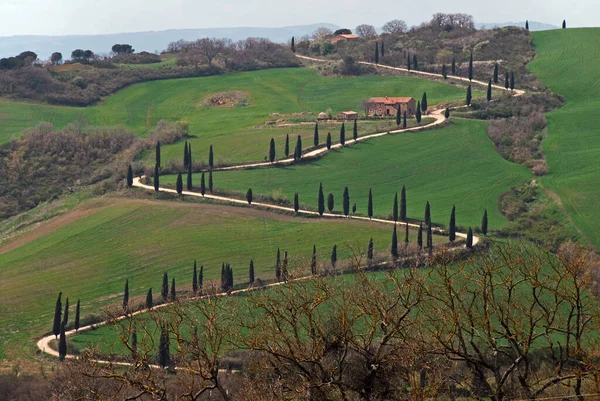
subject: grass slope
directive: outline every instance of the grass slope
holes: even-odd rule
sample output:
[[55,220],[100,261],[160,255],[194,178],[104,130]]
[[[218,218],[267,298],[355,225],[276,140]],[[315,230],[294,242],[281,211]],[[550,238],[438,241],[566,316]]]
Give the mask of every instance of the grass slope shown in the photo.
[[[198,161],[208,157],[208,146],[214,144],[216,161],[237,162],[263,159],[267,154],[270,137],[275,136],[282,149],[285,133],[281,132],[275,135],[267,129],[261,128],[271,113],[291,113],[304,111],[319,112],[330,108],[335,112],[350,109],[357,110],[360,101],[371,96],[400,95],[421,99],[423,92],[427,92],[430,105],[449,100],[462,99],[465,89],[413,77],[369,76],[350,78],[320,77],[307,68],[275,69],[208,77],[157,81],[133,85],[109,97],[101,105],[85,108],[61,107],[4,101],[0,102],[0,144],[5,143],[24,129],[46,120],[59,128],[76,120],[86,121],[94,125],[122,125],[135,131],[137,135],[146,136],[160,119],[172,121],[185,120],[190,123],[190,134],[196,137],[191,140],[194,159]],[[246,92],[250,105],[241,107],[200,107],[205,97],[225,91],[241,91]],[[182,158],[181,145],[163,146],[163,161]],[[312,131],[308,130],[302,133],[308,136]],[[152,158],[150,153],[143,157]],[[290,130],[290,134],[299,134]]]
[[[423,219],[426,200],[431,203],[433,222],[447,225],[452,205],[457,204],[457,225],[479,227],[484,209],[488,210],[491,230],[504,226],[507,222],[498,209],[498,197],[513,186],[521,184],[531,175],[526,168],[506,161],[497,153],[487,136],[484,122],[469,120],[454,120],[452,125],[443,129],[378,138],[332,153],[317,161],[308,164],[286,167],[214,173],[214,188],[244,194],[249,186],[257,194],[292,200],[295,192],[299,193],[300,202],[316,209],[319,182],[323,182],[325,197],[330,192],[335,195],[336,211],[341,211],[343,188],[348,185],[352,204],[357,203],[357,213],[366,215],[369,188],[373,189],[374,215],[385,216],[391,214],[394,192],[400,192],[402,185],[406,185],[407,195],[408,217]],[[161,177],[161,183],[174,182],[175,176]]]
[[[328,261],[334,244],[338,244],[340,260],[351,256],[347,244],[362,244],[364,249],[372,236],[376,247],[382,251],[389,247],[392,227],[342,220],[303,219],[245,208],[176,202],[162,202],[109,198],[85,202],[67,216],[62,226],[52,225],[45,234],[6,252],[11,242],[0,246],[0,315],[0,359],[14,359],[33,354],[34,339],[51,329],[54,304],[59,291],[63,291],[63,306],[67,295],[72,306],[80,297],[82,304],[82,317],[91,313],[100,314],[103,306],[120,302],[125,281],[129,277],[132,305],[142,302],[150,286],[158,299],[163,271],[176,278],[179,291],[191,287],[192,264],[194,259],[205,266],[205,280],[219,279],[221,262],[231,262],[237,284],[247,282],[247,271],[250,258],[254,259],[257,278],[269,280],[274,277],[274,264],[277,247],[288,250],[291,263],[301,257],[309,258],[315,243],[321,260]],[[37,230],[45,230],[42,224]]]
[[562,108],[547,114],[549,135],[543,142],[543,146],[551,172],[542,179],[542,184],[559,195],[561,200],[574,223],[594,246],[600,246],[600,213],[596,204],[600,196],[600,166],[597,160],[600,153],[600,115],[597,111],[600,107],[600,71],[596,63],[600,55],[600,29],[573,29],[538,32],[533,34],[537,57],[529,66],[531,71],[555,92],[565,96],[567,104]]

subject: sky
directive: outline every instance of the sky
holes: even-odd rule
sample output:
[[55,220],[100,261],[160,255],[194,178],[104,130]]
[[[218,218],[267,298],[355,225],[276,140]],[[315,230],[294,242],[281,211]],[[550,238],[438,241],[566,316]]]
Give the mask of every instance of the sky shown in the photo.
[[528,20],[560,25],[565,18],[569,27],[582,26],[599,26],[600,0],[504,0],[496,2],[477,0],[398,0],[382,3],[386,7],[379,7],[371,0],[145,0],[0,0],[0,36],[27,35],[88,35],[173,29],[184,29],[230,27],[278,27],[326,22],[350,28],[365,23],[379,27],[391,19],[402,19],[410,26],[430,19],[435,12],[455,13],[461,12],[473,15],[477,23],[493,23]]

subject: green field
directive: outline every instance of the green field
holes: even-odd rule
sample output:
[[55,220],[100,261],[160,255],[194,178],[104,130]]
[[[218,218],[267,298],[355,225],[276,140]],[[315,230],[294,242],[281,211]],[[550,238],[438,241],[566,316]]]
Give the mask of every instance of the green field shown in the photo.
[[[508,162],[499,155],[486,135],[484,122],[469,120],[454,120],[450,127],[418,133],[403,134],[373,139],[345,149],[336,151],[314,162],[294,166],[214,173],[214,187],[220,190],[244,194],[250,186],[256,194],[292,200],[295,192],[299,193],[300,203],[316,209],[319,182],[323,182],[325,197],[330,192],[334,194],[337,211],[341,211],[342,195],[345,186],[349,187],[351,203],[357,203],[357,213],[366,215],[369,187],[373,190],[374,214],[380,216],[391,214],[394,193],[400,191],[403,184],[407,189],[407,209],[409,218],[423,219],[425,202],[431,203],[433,221],[440,224],[447,225],[452,205],[457,205],[457,224],[464,227],[468,226],[479,227],[484,209],[488,210],[490,226],[492,230],[505,226],[507,220],[499,213],[498,202],[500,195],[529,178],[530,174],[525,167]],[[161,177],[161,183],[174,183],[175,176]]]
[[372,236],[377,250],[385,253],[390,243],[392,231],[390,227],[362,222],[339,220],[303,219],[246,208],[166,201],[162,202],[108,198],[85,202],[71,212],[38,227],[33,231],[0,246],[0,313],[2,320],[0,327],[0,359],[12,359],[33,354],[34,340],[51,328],[54,303],[59,290],[69,297],[73,306],[79,297],[82,303],[82,317],[89,314],[102,314],[102,306],[119,304],[126,278],[130,280],[131,305],[142,303],[150,286],[157,297],[163,273],[176,278],[178,291],[190,289],[193,260],[205,266],[205,280],[218,279],[223,261],[231,263],[237,284],[246,283],[249,260],[254,259],[257,279],[270,280],[274,278],[274,264],[277,247],[289,251],[291,265],[301,259],[307,262],[315,243],[323,264],[329,259],[333,245],[338,244],[340,261],[350,256],[349,245],[364,248]]
[[549,165],[550,173],[541,180],[543,185],[558,194],[571,219],[589,241],[596,246],[600,246],[600,213],[596,204],[600,196],[600,165],[597,158],[600,153],[600,115],[597,111],[600,107],[600,71],[597,66],[600,55],[600,29],[592,29],[568,29],[533,33],[534,42],[537,52],[537,57],[529,66],[530,70],[553,91],[563,95],[568,102],[565,106],[548,114],[548,138],[544,140],[543,146]]
[[[421,99],[423,92],[427,92],[430,106],[445,101],[460,99],[464,96],[464,89],[445,84],[412,77],[368,76],[349,78],[321,77],[309,69],[297,68],[293,69],[275,69],[208,77],[157,81],[133,85],[109,97],[99,105],[85,108],[63,107],[4,101],[0,102],[0,144],[5,143],[25,129],[46,120],[59,128],[78,119],[94,125],[122,125],[133,130],[140,136],[146,136],[159,120],[177,121],[184,120],[190,123],[191,140],[194,160],[207,158],[209,145],[214,144],[216,161],[228,163],[261,160],[267,155],[269,140],[273,135],[283,148],[283,139],[286,133],[298,134],[292,131],[272,133],[269,129],[263,129],[265,121],[278,118],[268,116],[272,113],[290,114],[305,111],[317,113],[331,108],[334,113],[352,108],[357,111],[361,100],[372,96],[401,95]],[[226,91],[240,91],[245,92],[250,105],[234,107],[202,107],[203,100],[211,95]],[[163,161],[181,158],[181,145],[163,146]]]

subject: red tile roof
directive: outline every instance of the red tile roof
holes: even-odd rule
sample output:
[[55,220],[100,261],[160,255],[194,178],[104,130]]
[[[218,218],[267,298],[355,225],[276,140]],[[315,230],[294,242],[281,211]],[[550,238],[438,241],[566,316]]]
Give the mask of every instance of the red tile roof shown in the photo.
[[388,105],[394,105],[400,103],[407,103],[414,98],[410,97],[374,97],[369,99],[368,103],[382,103]]

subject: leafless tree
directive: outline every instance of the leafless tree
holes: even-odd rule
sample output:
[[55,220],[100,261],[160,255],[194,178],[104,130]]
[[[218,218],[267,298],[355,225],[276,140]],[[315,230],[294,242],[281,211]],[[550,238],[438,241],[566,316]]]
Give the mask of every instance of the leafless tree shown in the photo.
[[224,39],[210,38],[203,38],[194,42],[194,48],[198,50],[201,55],[205,57],[209,65],[212,64],[213,59],[222,52],[223,52],[228,44],[228,40]]
[[382,28],[383,32],[391,34],[399,34],[406,33],[407,31],[407,26],[405,22],[401,20],[395,19],[385,23]]
[[[319,27],[314,31],[312,35],[312,39],[315,41],[322,41],[331,37],[333,34],[332,30],[328,28],[324,27]],[[303,38],[301,38],[302,42]]]
[[372,25],[365,24],[361,24],[355,28],[355,32],[359,37],[367,39],[371,39],[377,37],[377,33],[375,29]]

